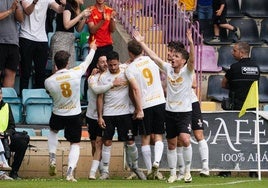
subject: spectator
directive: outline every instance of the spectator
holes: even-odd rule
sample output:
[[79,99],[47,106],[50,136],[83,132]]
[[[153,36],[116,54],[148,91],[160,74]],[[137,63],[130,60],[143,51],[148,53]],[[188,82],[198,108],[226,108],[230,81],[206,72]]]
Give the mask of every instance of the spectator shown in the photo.
[[[241,110],[241,109],[246,98],[249,90],[251,86],[254,81],[259,80],[260,76],[260,70],[257,64],[251,60],[249,56],[250,52],[250,47],[248,43],[244,42],[237,42],[233,47],[232,54],[234,58],[234,59],[238,61],[230,66],[230,69],[226,72],[225,76],[222,81],[222,87],[228,89],[229,89],[229,97],[231,100],[232,106],[232,110]],[[232,175],[231,174],[231,172],[221,172],[220,171],[219,176],[224,176],[224,177]],[[257,176],[256,172],[250,172],[249,175],[252,176],[257,177]]]
[[212,17],[213,13],[213,8],[212,6],[213,0],[198,0],[197,3],[197,15],[200,26],[200,30],[204,37],[205,39],[207,35],[208,37],[209,35],[213,29]]
[[41,0],[43,1],[35,0],[22,0],[21,2],[25,13],[26,14],[24,22],[22,22],[20,31],[19,40],[21,59],[20,70],[21,68],[20,89],[21,90],[28,87],[31,74],[32,70],[32,63],[34,63],[35,79],[35,88],[44,88],[44,83],[46,76],[45,69],[48,57],[48,39],[46,33],[46,19],[47,9],[51,8],[58,13],[62,13],[65,8],[66,0],[60,0],[61,6],[53,0]]
[[[56,52],[60,50],[64,50],[70,53],[71,55],[68,66],[69,68],[73,68],[75,65],[75,48],[74,44],[75,42],[75,38],[74,33],[76,28],[77,33],[78,32],[82,31],[85,25],[86,19],[90,14],[90,9],[86,9],[82,11],[80,10],[80,6],[84,4],[84,0],[67,0],[67,2],[64,12],[56,15],[56,31],[54,35],[52,36],[51,41],[51,48],[52,66],[52,70],[53,74],[55,71],[55,67],[54,56]],[[60,0],[56,0],[57,3]]]
[[89,69],[88,73],[90,74],[93,68],[95,68],[97,63],[98,58],[100,54],[106,54],[113,50],[113,46],[112,33],[115,31],[116,27],[115,19],[116,13],[114,10],[106,5],[104,0],[96,0],[96,4],[95,5],[90,7],[91,11],[91,15],[90,16],[86,22],[89,28],[90,36],[88,41],[90,42],[95,39],[98,47],[92,63],[89,67]]
[[[97,43],[98,48],[96,52],[92,63],[89,67],[87,71],[87,78],[91,73],[92,71],[96,66],[98,59],[98,57],[102,54],[107,54],[111,51],[113,50],[113,44],[112,33],[115,31],[116,27],[115,19],[116,13],[112,8],[105,5],[105,1],[103,0],[96,0],[96,4],[95,5],[90,7],[91,11],[91,16],[87,19],[86,23],[88,26],[90,34],[90,36],[88,40],[89,44],[92,40],[96,40],[96,45]],[[88,85],[86,83],[84,86],[84,90],[86,93]]]
[[211,42],[220,42],[220,28],[224,28],[235,33],[235,34],[239,41],[240,39],[240,30],[239,28],[229,24],[226,19],[227,7],[227,5],[225,0],[213,0],[213,16],[214,32],[214,36]]
[[49,123],[50,131],[48,137],[48,144],[50,165],[49,168],[49,175],[56,175],[56,151],[58,142],[57,135],[57,131],[64,129],[64,135],[66,140],[70,142],[70,148],[67,172],[66,175],[66,180],[75,182],[77,181],[74,177],[73,173],[78,161],[80,152],[80,148],[79,144],[81,139],[82,123],[81,114],[80,93],[80,89],[81,77],[86,71],[89,65],[92,61],[96,48],[95,41],[90,45],[91,49],[89,53],[84,62],[77,66],[72,69],[68,69],[66,68],[68,64],[70,55],[67,51],[59,51],[55,54],[54,58],[58,71],[51,76],[45,80],[45,87],[46,89],[53,99],[53,112]]
[[193,18],[193,15],[196,10],[197,4],[197,0],[178,0],[178,7],[183,10],[185,10],[187,14],[188,14],[191,19]]
[[212,19],[213,11],[212,5],[213,1],[214,0],[197,0],[197,15],[199,20],[210,20]]
[[[0,46],[0,85],[7,87],[14,87],[16,73],[19,62],[19,48],[18,27],[17,22],[21,23],[24,19],[23,11],[21,5],[18,0],[2,0],[0,4]],[[4,75],[3,84],[1,79],[2,75]]]
[[[12,166],[11,164],[12,169],[9,174],[10,177],[14,179],[21,179],[18,174],[19,169],[23,160],[24,156],[28,146],[29,140],[30,139],[26,132],[17,132],[15,129],[15,124],[12,112],[10,106],[2,100],[2,91],[0,87],[0,111],[1,117],[0,121],[1,125],[0,124],[1,130],[5,131],[4,132],[5,138],[2,138],[2,142],[6,142],[3,140],[10,141],[10,142],[11,143],[7,142],[10,146],[4,149],[7,154],[8,150],[7,152],[8,149],[12,152],[15,152],[13,161]],[[5,155],[8,160],[10,159],[10,155]]]

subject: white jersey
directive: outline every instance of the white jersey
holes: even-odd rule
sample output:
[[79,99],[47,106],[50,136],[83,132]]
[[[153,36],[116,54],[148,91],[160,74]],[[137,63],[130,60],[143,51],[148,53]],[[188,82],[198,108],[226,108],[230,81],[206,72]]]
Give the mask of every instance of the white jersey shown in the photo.
[[125,115],[130,113],[129,105],[130,103],[129,92],[129,88],[126,76],[125,75],[125,71],[126,65],[121,63],[120,68],[120,72],[116,74],[112,74],[108,71],[101,77],[100,82],[101,84],[106,85],[113,82],[115,78],[120,78],[126,81],[126,84],[122,86],[112,87],[111,89],[104,93],[103,112],[103,116],[110,116]]
[[167,74],[167,95],[166,110],[172,112],[187,112],[192,111],[192,100],[191,96],[192,88],[192,77],[194,73],[193,71],[189,71],[186,64],[182,69],[181,69],[179,73],[175,73],[173,68],[172,68],[171,64],[167,63],[165,63],[163,67],[165,71]]
[[130,80],[135,79],[139,85],[141,91],[142,97],[142,103],[143,109],[144,109],[161,104],[165,103],[165,99],[160,77],[159,68],[148,56],[141,56],[137,58],[128,66],[128,67],[126,71],[126,75],[129,81]]
[[86,115],[89,118],[97,120],[98,119],[96,103],[97,99],[97,94],[106,92],[108,90],[113,86],[113,84],[103,85],[104,86],[99,85],[99,81],[103,73],[98,73],[98,74],[90,76],[88,79],[88,93],[87,91],[88,97],[88,103]]
[[81,79],[82,75],[86,72],[87,68],[91,62],[95,53],[94,49],[90,51],[84,62],[80,64],[80,65],[68,70],[69,69],[63,69],[58,71],[54,74],[45,80],[45,87],[48,92],[53,99],[53,113],[57,115],[64,116],[66,116],[77,115],[81,113],[80,94],[80,87]]
[[195,88],[194,90],[192,87],[191,98],[192,103],[199,101],[197,96],[195,92]]
[[[40,42],[47,42],[48,40],[45,27],[46,24],[47,10],[49,7],[51,3],[55,2],[55,0],[39,0],[34,7],[34,8],[33,12],[29,15],[25,15],[25,19],[24,20],[21,24],[20,31],[20,37],[28,39],[33,41]],[[34,1],[32,0],[23,0],[31,4]]]
[[98,84],[98,81],[100,74],[95,74],[97,75],[91,76],[88,78],[88,93],[87,91],[88,97],[88,104],[87,108],[86,117],[97,120],[98,119],[97,110],[96,106],[97,96],[92,89],[91,86]]

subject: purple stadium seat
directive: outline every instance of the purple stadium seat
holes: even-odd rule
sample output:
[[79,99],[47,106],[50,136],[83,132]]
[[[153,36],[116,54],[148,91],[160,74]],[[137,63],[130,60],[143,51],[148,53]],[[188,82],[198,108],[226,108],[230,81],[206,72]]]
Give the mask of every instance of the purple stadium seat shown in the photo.
[[[205,72],[219,72],[223,69],[220,67],[218,67],[217,62],[217,57],[215,48],[213,46],[209,46],[203,45],[202,52],[202,54],[200,50],[199,53],[202,57],[201,59],[201,63],[202,65],[201,70]],[[198,66],[196,62],[195,67],[196,71],[198,69],[197,65]]]

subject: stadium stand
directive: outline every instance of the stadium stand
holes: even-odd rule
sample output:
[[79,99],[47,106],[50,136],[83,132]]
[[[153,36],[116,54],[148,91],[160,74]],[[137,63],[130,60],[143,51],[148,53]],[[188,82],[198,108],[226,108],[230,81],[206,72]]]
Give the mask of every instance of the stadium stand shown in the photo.
[[201,104],[201,111],[216,111],[217,107],[217,102],[213,101],[202,101]]
[[228,95],[229,91],[228,90],[221,87],[221,83],[224,76],[222,75],[210,75],[208,81],[207,94],[207,98],[213,101],[217,101],[221,102],[223,99],[224,98],[228,98]]
[[35,136],[36,136],[36,133],[34,129],[32,128],[16,128],[15,127],[16,131],[21,132],[25,132],[23,131],[27,132],[27,133],[30,137]]
[[[210,36],[206,36],[204,42],[205,44],[212,45],[230,45],[234,42],[233,39],[229,39],[228,36],[227,30],[223,28],[220,28],[220,40],[221,38],[220,42],[211,42],[211,39],[214,37],[213,24],[212,25],[208,25],[205,27],[211,27],[212,29],[212,33],[210,32],[206,32],[209,34],[213,34]],[[209,30],[211,29],[209,28],[208,28]]]
[[[263,73],[268,73],[268,55],[267,57],[268,52],[268,48],[266,47],[254,46],[253,48],[252,46],[251,53],[251,57],[260,68],[260,72]],[[268,88],[268,85],[267,86]]]
[[227,8],[227,13],[226,17],[229,18],[241,18],[245,16],[241,13],[241,11],[240,6],[238,0],[226,0]]
[[[201,53],[202,65],[201,70],[204,72],[221,72],[222,70],[222,68],[217,66],[217,58],[215,48],[212,46],[203,45],[201,49],[199,49],[198,53]],[[199,64],[195,63],[195,67],[196,66]],[[196,68],[197,70],[197,67]]]
[[47,94],[45,89],[23,89],[22,92],[22,99],[24,120],[26,124],[48,124],[52,111],[52,98]]
[[[232,25],[240,28],[241,36],[240,41],[244,41],[249,43],[251,45],[261,45],[263,42],[260,38],[258,29],[257,24],[255,20],[251,18],[232,18],[229,23]],[[234,40],[232,41],[236,42],[238,41],[236,36],[235,36],[234,32],[229,32],[228,37],[229,40]]]
[[267,0],[259,0],[255,1],[251,0],[242,0],[241,7],[241,12],[250,17],[255,18],[259,18],[268,17],[268,5]]
[[268,18],[264,18],[261,22],[260,35],[260,39],[266,43],[268,43]]
[[267,104],[263,106],[263,110],[266,111],[268,111],[268,104]]
[[22,122],[22,104],[20,96],[19,98],[14,88],[4,87],[2,89],[3,97],[3,101],[9,104],[11,108],[13,114],[14,120],[16,124]]
[[223,69],[225,71],[229,69],[230,69],[231,64],[236,63],[234,62],[238,62],[233,58],[232,53],[232,46],[228,45],[226,46],[220,46],[220,48],[218,50],[218,58],[217,65]]
[[[88,48],[89,48],[88,44],[88,40],[89,34],[88,26],[85,24],[82,31],[80,32],[75,31],[75,49],[76,57],[75,55],[76,60],[75,64],[76,66],[80,64],[83,61],[87,54],[83,54],[87,52],[88,52]],[[86,47],[87,51],[83,49],[85,49]]]
[[[47,137],[48,135],[50,130],[47,128],[42,128],[41,131],[41,136]],[[60,130],[57,135],[59,137],[64,137],[64,130]]]
[[259,102],[262,103],[267,103],[268,101],[268,78],[265,76],[261,76],[259,82]]

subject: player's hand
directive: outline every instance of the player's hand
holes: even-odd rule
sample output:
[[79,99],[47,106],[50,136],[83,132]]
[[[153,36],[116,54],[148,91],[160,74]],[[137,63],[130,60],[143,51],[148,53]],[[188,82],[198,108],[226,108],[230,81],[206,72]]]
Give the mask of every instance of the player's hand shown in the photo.
[[91,75],[95,75],[95,74],[99,73],[99,69],[98,68],[94,68],[91,73]]
[[187,29],[186,35],[189,42],[189,43],[193,43],[192,33],[191,29]]
[[121,78],[116,77],[113,82],[113,86],[117,87],[115,86],[121,86],[126,85],[127,82],[125,82],[127,81]]
[[106,127],[106,125],[104,120],[101,116],[101,118],[98,118],[98,125],[101,127],[99,128],[105,129]]
[[96,40],[93,40],[90,44],[90,49],[96,50],[97,49]]
[[10,8],[12,12],[13,13],[14,13],[16,9],[18,4],[18,0],[14,0]]
[[135,30],[134,29],[132,34],[134,38],[138,43],[139,41],[139,43],[144,41],[144,37],[141,35],[139,31]]
[[144,114],[143,110],[136,111],[136,109],[133,116],[133,119],[140,120],[142,120],[144,118]]

